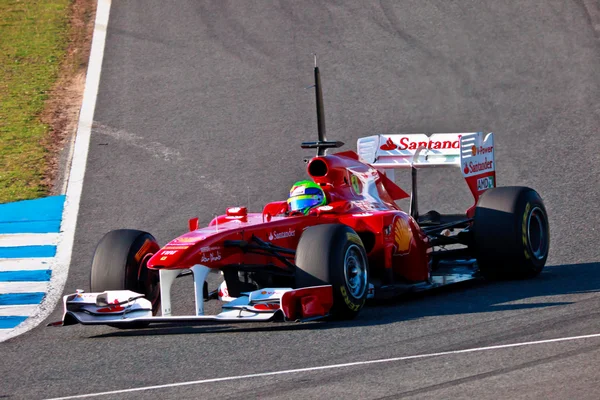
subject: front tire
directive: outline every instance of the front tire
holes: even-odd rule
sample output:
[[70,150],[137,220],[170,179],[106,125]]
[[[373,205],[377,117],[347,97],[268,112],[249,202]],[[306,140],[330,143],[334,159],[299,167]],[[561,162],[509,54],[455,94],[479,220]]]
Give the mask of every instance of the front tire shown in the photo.
[[476,207],[473,230],[476,254],[481,273],[487,278],[516,279],[536,277],[541,272],[546,262],[550,245],[549,228],[546,210],[541,198],[535,190],[525,187],[498,187],[486,191],[480,198]]
[[297,288],[324,285],[333,285],[333,304],[330,314],[335,319],[352,319],[357,315],[365,303],[368,291],[368,261],[362,241],[355,231],[346,225],[336,224],[327,224],[310,227],[303,232],[297,248],[295,262],[297,267],[295,274]]
[[157,315],[160,305],[160,288],[158,271],[148,269],[146,264],[150,257],[157,252],[160,248],[155,238],[149,233],[137,230],[125,229],[120,229],[107,232],[97,245],[93,259],[90,280],[90,287],[92,292],[102,292],[108,290],[130,290],[142,294],[152,303],[153,315]]

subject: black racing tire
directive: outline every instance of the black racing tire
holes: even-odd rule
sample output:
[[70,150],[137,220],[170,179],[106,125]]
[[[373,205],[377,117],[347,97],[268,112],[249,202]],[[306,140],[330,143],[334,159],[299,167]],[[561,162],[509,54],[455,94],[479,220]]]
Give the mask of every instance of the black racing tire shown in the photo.
[[303,232],[296,251],[295,262],[297,267],[295,271],[296,288],[324,285],[333,285],[333,305],[329,315],[334,319],[354,319],[365,303],[368,292],[368,259],[362,241],[355,231],[346,225],[336,224],[328,224],[309,227]]
[[[93,258],[90,279],[91,292],[102,292],[108,290],[129,290],[143,294],[152,303],[153,315],[156,315],[160,307],[160,294],[159,275],[158,271],[148,269],[146,265],[148,259],[160,249],[156,239],[149,233],[137,230],[126,229],[112,230],[104,235],[97,246]],[[139,327],[135,324],[129,327]]]
[[500,187],[487,190],[481,195],[476,207],[473,228],[475,251],[481,274],[485,277],[491,279],[518,279],[531,278],[540,274],[546,263],[550,244],[549,227],[546,209],[540,195],[533,189],[526,187]]

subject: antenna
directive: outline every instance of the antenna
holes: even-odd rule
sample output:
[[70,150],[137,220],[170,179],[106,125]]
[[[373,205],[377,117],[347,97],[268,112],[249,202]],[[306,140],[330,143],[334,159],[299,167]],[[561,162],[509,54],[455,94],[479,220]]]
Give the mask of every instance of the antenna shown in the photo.
[[324,110],[322,89],[319,70],[317,62],[317,54],[313,52],[314,58],[314,71],[316,103],[317,116],[318,142],[303,142],[301,146],[303,148],[317,148],[317,156],[326,156],[326,149],[331,148],[337,148],[343,146],[344,142],[334,141],[327,141],[326,136],[325,117]]
[[[326,142],[326,131],[324,110],[322,90],[320,75],[319,69],[317,63],[317,56],[315,52],[314,57],[315,63],[314,72],[315,86],[316,102],[317,118],[318,134],[318,138],[319,142]],[[325,148],[318,148],[317,155],[321,156],[325,155]]]

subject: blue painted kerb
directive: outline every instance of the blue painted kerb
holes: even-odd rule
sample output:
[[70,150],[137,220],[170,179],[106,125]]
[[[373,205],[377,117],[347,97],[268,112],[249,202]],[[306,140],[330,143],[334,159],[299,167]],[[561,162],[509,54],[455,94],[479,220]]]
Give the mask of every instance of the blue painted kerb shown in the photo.
[[0,316],[0,329],[7,329],[14,328],[17,326],[27,318],[26,316]]
[[35,258],[50,257],[54,257],[56,253],[56,246],[52,245],[36,245],[34,246],[26,246],[4,247],[0,247],[0,258]]
[[24,293],[14,293],[0,294],[0,306],[17,305],[40,304],[45,296],[45,292],[28,292]]
[[29,270],[7,271],[0,271],[0,282],[35,282],[50,281],[52,272],[49,268],[45,270]]
[[0,234],[15,233],[51,233],[60,231],[60,226],[65,198],[64,194],[59,196],[53,196],[39,199],[0,204]]

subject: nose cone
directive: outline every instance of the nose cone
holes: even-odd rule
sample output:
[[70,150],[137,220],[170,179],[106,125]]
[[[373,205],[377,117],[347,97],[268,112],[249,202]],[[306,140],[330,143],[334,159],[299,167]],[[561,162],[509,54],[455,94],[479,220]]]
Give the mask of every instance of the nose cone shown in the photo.
[[148,262],[148,267],[152,269],[171,268],[186,268],[181,266],[180,267],[181,262],[197,252],[196,248],[200,247],[203,242],[207,239],[207,232],[197,231],[193,231],[185,234],[173,240],[156,253]]
[[177,266],[182,258],[190,252],[190,245],[181,245],[181,246],[169,244],[163,248],[150,258],[147,265],[151,269],[173,268]]

